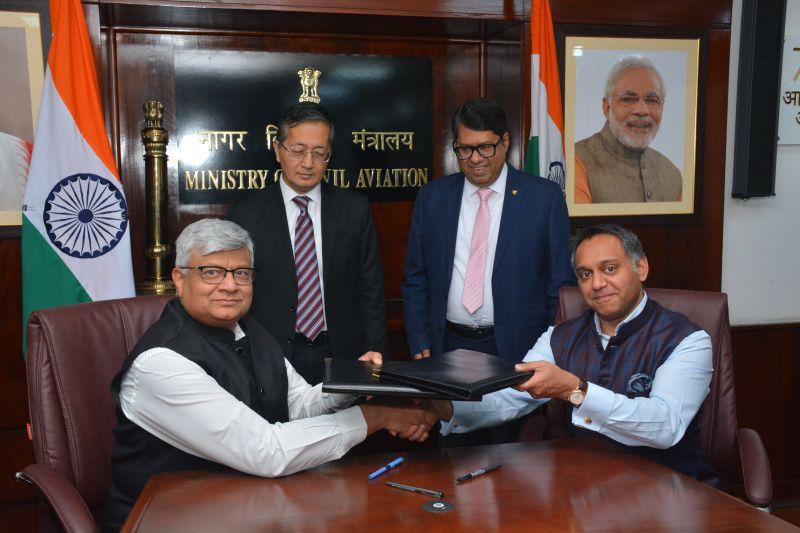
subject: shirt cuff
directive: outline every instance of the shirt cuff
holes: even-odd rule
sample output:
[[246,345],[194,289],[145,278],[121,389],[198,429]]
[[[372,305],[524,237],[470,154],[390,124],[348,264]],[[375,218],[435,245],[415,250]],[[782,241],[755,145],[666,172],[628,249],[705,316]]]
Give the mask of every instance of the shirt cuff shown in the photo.
[[360,408],[358,407],[352,407],[338,412],[333,415],[337,419],[341,432],[342,439],[341,443],[345,452],[366,439],[368,430],[366,421]]
[[610,390],[591,383],[589,383],[586,395],[582,404],[578,408],[573,409],[572,418],[572,423],[576,426],[585,428],[594,431],[599,431],[605,424],[610,414],[613,405],[615,394]]
[[441,420],[440,429],[440,434],[444,436],[447,435],[460,425],[458,422],[460,420],[463,424],[469,415],[469,410],[464,408],[464,402],[456,401],[451,401],[452,409],[452,415],[449,421]]

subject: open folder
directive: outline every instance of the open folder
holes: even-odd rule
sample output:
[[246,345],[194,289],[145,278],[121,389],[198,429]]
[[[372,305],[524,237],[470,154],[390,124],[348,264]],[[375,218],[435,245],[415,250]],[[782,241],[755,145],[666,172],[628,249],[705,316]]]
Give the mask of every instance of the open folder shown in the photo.
[[332,359],[326,360],[326,375],[323,381],[323,391],[356,394],[399,396],[479,401],[483,395],[524,382],[531,376],[532,372],[515,372],[513,364],[495,356],[468,350],[456,350],[415,361],[388,361],[381,367],[374,367],[368,363]]

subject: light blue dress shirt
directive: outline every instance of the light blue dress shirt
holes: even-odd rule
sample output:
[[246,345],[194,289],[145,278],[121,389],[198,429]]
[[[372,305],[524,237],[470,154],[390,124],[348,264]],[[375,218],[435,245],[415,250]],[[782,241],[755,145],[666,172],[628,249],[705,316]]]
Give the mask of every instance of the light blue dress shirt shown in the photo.
[[[711,338],[704,330],[698,330],[682,340],[655,373],[649,397],[630,398],[589,382],[586,396],[580,407],[573,409],[572,421],[574,425],[595,431],[623,444],[668,449],[680,440],[707,396],[713,371]],[[482,397],[482,402],[453,402],[453,416],[450,421],[442,423],[442,434],[467,432],[477,429],[496,425],[530,413],[550,399],[534,399],[530,394],[509,388]],[[552,326],[540,338],[524,358],[523,362],[540,361],[555,362],[550,342]],[[641,313],[647,301],[646,293],[641,302],[616,328],[630,321]],[[605,350],[611,336],[602,333],[596,314],[595,325]]]

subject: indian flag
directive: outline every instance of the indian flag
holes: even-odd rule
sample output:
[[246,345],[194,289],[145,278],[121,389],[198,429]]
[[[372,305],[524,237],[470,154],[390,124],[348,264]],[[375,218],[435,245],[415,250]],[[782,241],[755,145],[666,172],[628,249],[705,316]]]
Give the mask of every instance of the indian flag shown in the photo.
[[531,110],[531,134],[525,161],[526,172],[547,178],[559,184],[563,192],[565,188],[565,177],[563,135],[563,117],[557,59],[550,6],[548,0],[531,0],[531,87],[532,91]]
[[127,205],[105,128],[94,61],[80,0],[50,0],[50,7],[53,32],[23,207],[22,239],[23,293],[23,317],[26,322],[29,313],[37,309],[74,303],[131,296],[135,295],[132,271]]

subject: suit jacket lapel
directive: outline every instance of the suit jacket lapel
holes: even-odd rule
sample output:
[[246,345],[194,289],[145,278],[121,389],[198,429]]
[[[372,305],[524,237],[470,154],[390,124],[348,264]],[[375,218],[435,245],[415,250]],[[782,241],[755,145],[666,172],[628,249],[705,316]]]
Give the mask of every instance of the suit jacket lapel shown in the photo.
[[452,276],[459,217],[465,177],[459,172],[459,178],[455,180],[450,185],[447,192],[447,199],[445,219],[446,219],[446,231],[445,262],[447,273],[446,279],[448,283]]
[[523,201],[524,192],[522,176],[520,172],[508,165],[508,172],[498,237],[493,266],[493,271],[496,271],[497,267],[512,233],[519,208]]
[[339,225],[342,217],[338,215],[339,207],[330,190],[328,185],[323,183],[321,189],[321,213],[322,235],[322,274],[325,287],[329,287],[328,278],[328,273],[332,270],[330,267],[333,260],[333,255],[336,239],[339,233]]
[[264,213],[269,231],[266,233],[272,237],[272,245],[277,254],[284,259],[284,263],[290,273],[292,279],[296,282],[296,271],[294,263],[294,254],[292,249],[288,226],[288,221],[285,207],[279,184],[267,185],[265,192],[266,199]]

